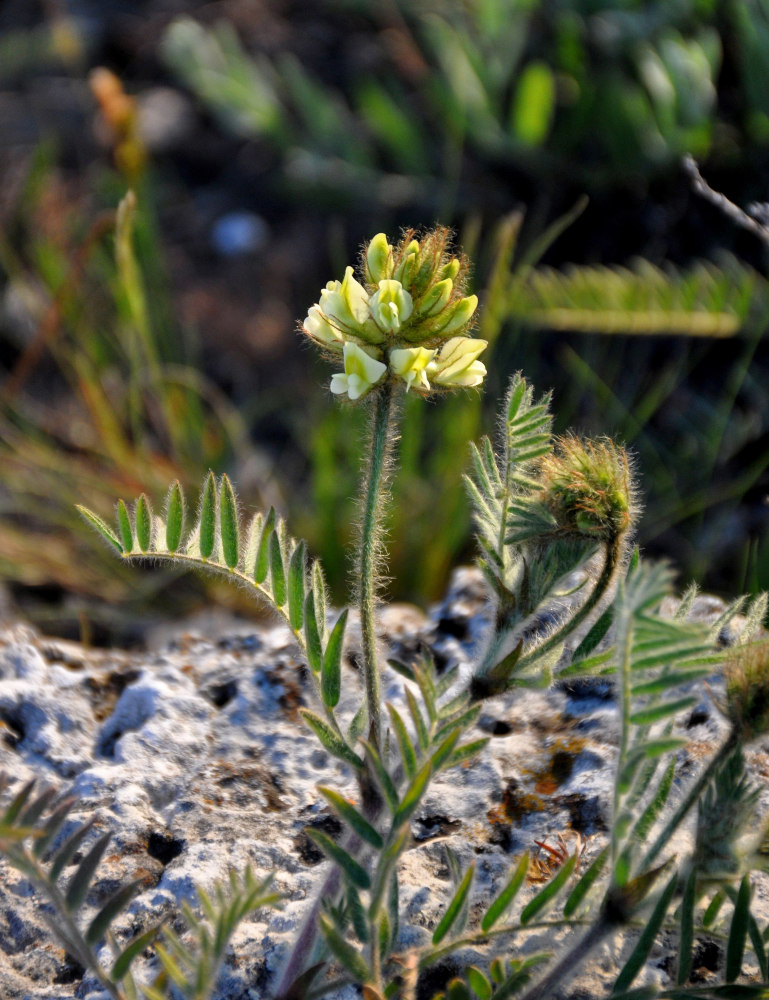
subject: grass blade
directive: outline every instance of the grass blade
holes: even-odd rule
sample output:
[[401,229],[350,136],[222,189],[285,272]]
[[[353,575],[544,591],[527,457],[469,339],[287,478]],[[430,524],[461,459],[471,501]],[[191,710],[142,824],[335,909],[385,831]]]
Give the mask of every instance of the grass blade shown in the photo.
[[492,903],[483,918],[480,926],[484,932],[490,930],[497,921],[509,907],[523,884],[528,871],[530,858],[528,850],[521,857],[511,878],[505,887]]

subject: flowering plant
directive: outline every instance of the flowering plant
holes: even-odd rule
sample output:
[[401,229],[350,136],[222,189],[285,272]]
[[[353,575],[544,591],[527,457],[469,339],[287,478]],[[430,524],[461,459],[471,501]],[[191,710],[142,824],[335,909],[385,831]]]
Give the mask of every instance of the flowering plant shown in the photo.
[[388,381],[403,381],[407,390],[423,394],[481,385],[487,370],[478,359],[488,342],[468,336],[479,301],[475,294],[465,295],[468,268],[466,258],[451,254],[448,229],[438,228],[419,239],[409,230],[394,247],[381,232],[369,242],[362,263],[363,284],[355,279],[352,267],[347,267],[343,281],[330,281],[321,292],[320,302],[310,308],[301,330],[333,359],[342,353],[345,372],[332,376],[331,391],[355,401]]
[[[331,391],[353,402],[369,397],[370,438],[365,455],[355,579],[360,616],[363,698],[351,718],[340,717],[343,653],[348,612],[330,613],[323,573],[272,510],[243,524],[230,478],[207,476],[194,528],[185,532],[185,502],[178,482],[171,486],[162,518],[142,494],[131,510],[119,500],[116,530],[84,507],[81,513],[125,559],[159,559],[223,573],[268,601],[285,622],[306,661],[317,705],[300,713],[323,747],[354,773],[359,792],[354,803],[330,787],[317,788],[345,832],[338,840],[317,828],[306,832],[333,864],[272,992],[280,1000],[315,1000],[343,986],[354,985],[366,1000],[503,1000],[552,998],[601,941],[636,935],[611,991],[612,999],[765,998],[769,987],[768,932],[751,913],[752,874],[766,865],[766,824],[756,822],[757,790],[746,773],[743,745],[769,731],[769,658],[766,643],[749,641],[767,615],[767,596],[732,604],[711,628],[686,620],[696,592],[686,594],[673,622],[652,613],[671,590],[668,568],[643,564],[629,546],[638,510],[632,466],[624,449],[608,439],[553,438],[548,396],[537,400],[521,375],[513,376],[504,402],[497,449],[487,437],[472,449],[472,471],[467,480],[491,607],[489,629],[475,648],[471,672],[461,677],[457,667],[440,677],[429,657],[388,664],[405,678],[409,721],[381,697],[382,658],[376,627],[376,586],[386,553],[381,528],[401,397],[478,385],[486,371],[478,356],[486,344],[468,335],[478,300],[465,292],[466,262],[448,251],[448,233],[440,229],[417,240],[410,232],[395,248],[380,233],[365,250],[362,284],[348,267],[342,281],[329,283],[303,323],[304,332],[345,369],[332,377]],[[595,674],[612,676],[617,689],[618,733],[611,830],[585,872],[578,871],[583,851],[550,850],[553,863],[535,870],[537,888],[521,908],[516,904],[533,860],[525,851],[493,899],[470,903],[475,864],[461,872],[455,855],[446,851],[455,889],[427,945],[408,951],[399,934],[399,863],[412,845],[411,822],[434,775],[478,757],[489,740],[467,738],[487,698]],[[234,928],[251,910],[278,902],[268,883],[248,870],[213,898],[201,893],[204,921],[186,908],[186,941],[170,928],[141,928],[134,939],[118,947],[109,928],[139,886],[122,887],[83,927],[82,905],[110,834],[91,845],[63,890],[61,875],[92,830],[89,822],[59,839],[72,799],[51,807],[51,789],[34,797],[29,783],[0,815],[0,851],[48,898],[62,918],[51,925],[71,955],[90,968],[112,1000],[164,1000],[172,989],[188,1000],[210,1000]],[[690,690],[725,659],[715,637],[740,609],[747,613],[724,679],[728,735],[693,779],[674,791],[677,752],[686,744],[674,728],[675,716],[697,703]],[[704,992],[691,978],[695,937],[716,934],[727,939],[724,982]],[[675,987],[632,987],[657,940],[676,939]],[[555,959],[545,951],[510,957],[507,943],[534,929],[571,932],[565,953]],[[151,944],[161,969],[152,986],[138,986],[129,966]],[[668,844],[694,810],[698,821],[692,848],[672,855]],[[430,967],[451,956],[455,966],[443,994],[428,992]],[[493,945],[486,968],[463,964],[462,949]],[[751,949],[761,981],[744,982],[743,957]],[[581,579],[568,610],[558,603],[575,575]],[[96,947],[106,939],[116,955],[109,972]],[[561,917],[545,913],[560,899]],[[726,901],[729,921],[716,921]]]

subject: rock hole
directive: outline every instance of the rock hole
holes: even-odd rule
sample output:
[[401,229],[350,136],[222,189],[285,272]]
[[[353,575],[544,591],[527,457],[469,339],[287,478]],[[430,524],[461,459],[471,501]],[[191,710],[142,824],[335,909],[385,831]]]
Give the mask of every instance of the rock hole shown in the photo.
[[3,743],[14,750],[25,738],[25,730],[20,717],[16,712],[5,710],[0,710],[0,733]]
[[[303,829],[294,839],[294,846],[303,862],[308,865],[313,866],[322,862],[326,857],[323,853],[310,839]],[[327,815],[318,818],[307,824],[308,827],[321,830],[334,838],[338,837],[342,831],[342,823],[333,816]]]
[[460,828],[462,824],[459,820],[452,820],[444,815],[429,815],[431,816],[420,817],[416,819],[416,824],[419,828],[414,837],[415,841],[422,843],[440,836],[445,836],[454,831]]
[[82,980],[86,970],[75,957],[65,952],[64,962],[59,968],[53,980],[54,984],[68,984]]
[[216,707],[221,709],[236,697],[238,693],[238,686],[236,680],[229,680],[221,683],[211,685],[208,689],[203,692],[205,697]]
[[162,833],[153,832],[148,836],[147,847],[147,852],[150,856],[165,866],[181,854],[187,842]]
[[501,737],[509,735],[514,731],[512,725],[503,719],[497,719],[487,714],[480,716],[477,723],[478,727],[483,731],[493,736]]

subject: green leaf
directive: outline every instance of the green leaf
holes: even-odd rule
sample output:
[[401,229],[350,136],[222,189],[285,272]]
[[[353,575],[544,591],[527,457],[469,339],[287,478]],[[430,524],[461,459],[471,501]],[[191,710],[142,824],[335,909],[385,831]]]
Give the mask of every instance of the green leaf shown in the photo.
[[145,553],[151,548],[152,523],[152,516],[150,503],[146,494],[142,493],[136,502],[135,517],[137,539],[140,550]]
[[61,801],[46,820],[42,830],[42,835],[34,842],[33,853],[38,859],[42,857],[52,842],[77,800],[73,795]]
[[272,533],[269,543],[269,556],[272,592],[276,607],[282,607],[286,604],[287,596],[286,580],[283,553],[279,529]]
[[111,545],[120,553],[124,552],[124,547],[116,535],[103,519],[87,508],[81,505],[74,505],[83,518]]
[[492,986],[490,981],[481,970],[474,966],[468,966],[465,971],[469,984],[479,1000],[491,1000],[492,994]]
[[85,934],[86,943],[93,946],[97,944],[106,934],[112,921],[128,904],[141,886],[141,880],[137,879],[129,883],[118,890],[110,897],[91,921]]
[[330,949],[336,958],[353,977],[356,982],[363,984],[371,981],[372,977],[369,969],[362,954],[345,940],[336,928],[328,916],[322,914],[319,919],[319,925],[322,933]]
[[703,927],[708,928],[714,923],[726,897],[722,890],[718,890],[703,914],[702,921]]
[[276,518],[275,508],[271,507],[266,518],[262,532],[254,567],[254,579],[257,584],[262,584],[266,580],[269,569],[270,561],[270,541],[273,534]]
[[360,771],[364,765],[363,760],[347,745],[339,734],[333,730],[329,724],[319,716],[307,709],[300,709],[300,715],[316,735],[324,747],[333,755]]
[[686,697],[670,702],[666,702],[643,709],[633,713],[630,716],[630,723],[641,726],[650,725],[662,719],[680,712],[690,707],[698,700],[694,697]]
[[33,827],[56,795],[56,790],[53,786],[44,789],[31,803],[27,804],[18,817],[18,825],[25,827]]
[[383,839],[377,830],[363,817],[361,813],[338,792],[325,786],[318,786],[318,790],[338,814],[362,839],[376,848],[381,849],[383,845]]
[[614,985],[613,995],[628,989],[644,964],[657,938],[658,933],[674,895],[678,882],[678,873],[676,870],[659,897],[647,924],[644,928],[634,949],[621,971]]
[[386,800],[390,812],[394,814],[398,808],[399,800],[396,788],[380,757],[379,753],[373,745],[367,741],[361,741],[364,747],[371,766],[372,772]]
[[213,472],[209,471],[204,485],[201,502],[199,529],[199,540],[200,554],[203,559],[209,559],[214,551],[215,539],[216,511],[216,482]]
[[444,915],[436,927],[432,939],[433,946],[439,944],[450,930],[460,913],[470,890],[475,871],[475,865],[471,864],[468,868],[453,897]]
[[[306,547],[304,542],[300,542],[294,549],[289,560],[288,587],[289,621],[292,629],[297,632],[302,628],[304,615],[305,579]],[[311,589],[308,593],[312,593]]]
[[314,673],[319,673],[322,667],[323,655],[320,636],[318,630],[314,602],[314,592],[310,589],[305,597],[304,622],[304,631],[307,655],[309,664]]
[[430,744],[428,730],[414,694],[407,686],[405,692],[410,714],[414,723],[416,733],[420,749],[423,753],[427,751]]
[[472,1000],[470,990],[466,983],[462,979],[455,977],[448,982],[445,989],[446,1000]]
[[432,760],[428,760],[411,781],[393,817],[392,825],[393,831],[406,824],[416,809],[427,787],[433,772]]
[[388,703],[387,707],[390,715],[398,743],[406,774],[409,779],[412,779],[416,773],[418,765],[416,752],[403,720],[397,710],[392,704]]
[[433,753],[430,759],[432,766],[433,774],[437,774],[448,763],[460,737],[460,732],[455,730],[444,739]]
[[369,941],[370,937],[368,926],[366,920],[366,912],[358,892],[353,886],[348,885],[346,896],[347,908],[355,933],[361,942],[365,944]]
[[573,888],[567,899],[563,909],[563,917],[568,920],[577,910],[596,880],[603,870],[609,857],[609,849],[607,845],[598,855]]
[[48,875],[50,882],[55,882],[71,858],[76,852],[96,822],[96,817],[94,816],[79,827],[71,834],[57,850],[53,856]]
[[459,746],[452,750],[445,762],[443,764],[443,769],[447,770],[473,758],[485,748],[491,740],[488,736]]
[[76,910],[86,897],[92,877],[112,837],[112,833],[105,833],[97,840],[82,860],[68,883],[65,899],[68,908],[72,911]]
[[577,861],[577,856],[572,854],[564,863],[557,873],[524,908],[521,913],[520,921],[522,925],[529,923],[535,915],[548,905],[552,901],[571,875]]
[[166,546],[169,552],[176,552],[180,546],[184,523],[184,500],[180,481],[176,480],[169,489],[166,505]]
[[234,569],[238,564],[239,554],[239,523],[236,497],[230,480],[227,475],[223,475],[221,480],[220,503],[220,525],[222,549],[225,563],[230,569]]
[[27,803],[34,787],[36,783],[36,778],[30,778],[19,790],[13,798],[10,804],[3,815],[2,822],[4,826],[9,826],[16,821],[16,818]]
[[530,858],[528,850],[521,857],[511,878],[505,887],[489,907],[481,922],[481,927],[484,932],[489,931],[511,904],[524,882],[528,871]]
[[742,879],[735,904],[727,942],[725,969],[725,978],[728,983],[733,983],[740,974],[748,929],[750,913],[751,888],[748,873]]
[[117,519],[119,534],[122,541],[123,550],[127,553],[131,552],[134,546],[133,531],[131,520],[125,502],[121,499],[117,503]]
[[128,973],[131,962],[149,946],[153,943],[160,930],[160,924],[144,932],[137,935],[128,943],[116,959],[109,974],[111,982],[119,982]]
[[696,901],[696,870],[693,866],[687,878],[680,907],[680,924],[678,954],[678,965],[676,981],[677,985],[683,985],[688,981],[691,969],[693,940],[694,940],[694,909]]
[[613,621],[614,615],[614,610],[611,606],[604,611],[585,636],[581,643],[576,648],[572,656],[572,661],[584,659],[590,656],[602,640],[606,635]]
[[336,706],[339,700],[341,687],[341,665],[344,635],[348,614],[348,609],[344,608],[331,632],[324,654],[321,672],[321,694],[324,704],[332,708]]

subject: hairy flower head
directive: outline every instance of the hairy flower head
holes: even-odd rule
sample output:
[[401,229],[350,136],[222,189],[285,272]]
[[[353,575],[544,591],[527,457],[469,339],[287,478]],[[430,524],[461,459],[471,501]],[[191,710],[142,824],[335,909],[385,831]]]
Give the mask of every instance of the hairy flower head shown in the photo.
[[559,527],[583,536],[608,539],[617,537],[631,527],[636,513],[634,499],[635,494],[628,456],[625,450],[607,438],[583,440],[574,435],[566,435],[556,441],[554,450],[540,461],[540,481],[542,485],[544,502],[555,517]]
[[726,662],[724,673],[726,692],[726,703],[719,706],[745,743],[769,733],[769,640],[760,640],[735,647]]
[[[367,245],[362,257],[361,282],[355,278],[351,267],[346,268],[343,281],[330,281],[320,293],[320,300],[310,308],[301,330],[328,354],[344,353],[346,372],[333,376],[332,390],[353,400],[367,394],[373,386],[396,381],[422,394],[481,385],[487,368],[477,359],[488,343],[469,336],[478,303],[477,295],[466,295],[468,264],[464,255],[453,253],[450,230],[439,227],[420,236],[410,229],[395,246],[380,232]],[[360,353],[346,350],[351,345],[360,349],[371,360],[384,365],[384,372],[363,371]],[[348,364],[356,364],[360,370],[348,371]]]

